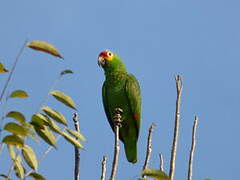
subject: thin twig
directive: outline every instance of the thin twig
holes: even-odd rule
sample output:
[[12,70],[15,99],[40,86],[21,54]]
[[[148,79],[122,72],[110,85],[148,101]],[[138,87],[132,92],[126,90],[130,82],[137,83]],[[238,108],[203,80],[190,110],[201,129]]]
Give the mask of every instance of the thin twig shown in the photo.
[[163,171],[164,171],[164,163],[162,154],[160,152],[159,156],[160,160],[160,170]]
[[[152,135],[153,129],[157,126],[153,123],[152,123],[149,129],[149,132],[147,142],[147,148],[145,161],[143,166],[143,170],[147,169],[148,167],[148,163],[149,165],[150,158],[152,151]],[[143,175],[142,177],[144,178],[145,176]]]
[[115,139],[114,156],[112,165],[112,169],[111,173],[110,180],[115,180],[116,172],[117,172],[118,162],[120,148],[119,141],[119,130],[121,126],[122,121],[121,119],[122,109],[118,108],[116,108],[115,111],[114,122],[115,138]]
[[20,149],[18,149],[14,159],[12,159],[12,161],[7,177],[10,179],[11,174],[14,168],[16,161],[18,161],[18,157],[21,155],[19,155],[20,153]]
[[[19,52],[14,62],[13,67],[12,67],[8,77],[6,81],[0,96],[0,104],[2,103],[2,99],[5,93],[5,91],[6,91],[10,81],[13,75],[14,71],[16,68],[16,66],[22,53],[23,53],[23,51],[28,40],[26,39]],[[0,132],[0,137],[2,133],[2,127],[4,119],[4,110],[6,106],[6,102],[5,103],[5,104],[3,108],[3,112],[2,112],[3,114],[1,119]],[[6,100],[7,102],[8,97],[7,96]]]
[[102,169],[101,180],[105,180],[106,174],[106,165],[107,157],[105,156],[103,156],[102,165]]
[[[76,147],[74,147],[75,151],[75,165],[74,174],[74,178],[75,180],[79,180],[80,178],[80,152],[78,148]],[[73,118],[72,117],[76,131],[80,133],[80,127],[78,119],[78,114],[76,113],[74,113]]]
[[40,103],[36,113],[38,113],[43,105],[48,101],[49,95],[52,90],[54,90],[54,89],[60,81],[62,76],[63,75],[59,75],[53,82],[50,87],[48,92],[45,97],[44,97]]
[[12,76],[18,62],[20,57],[23,52],[24,49],[27,42],[27,41],[26,39],[20,50],[16,58],[12,68],[8,77],[5,84],[0,96],[0,103],[2,99],[7,88]]
[[175,179],[174,178],[175,168],[175,163],[176,155],[178,140],[179,131],[180,115],[180,105],[181,101],[182,89],[183,85],[182,84],[182,80],[179,74],[175,77],[177,92],[176,109],[175,117],[175,121],[174,134],[172,146],[171,153],[170,168],[169,175],[171,180]]
[[[38,162],[38,165],[40,165],[40,164],[51,150],[53,149],[53,146],[50,146],[49,144],[49,146],[43,153],[41,157]],[[31,170],[25,174],[25,177],[29,176],[34,170]],[[58,142],[58,141],[61,137],[61,135],[58,135],[56,138],[56,142]]]
[[[3,128],[3,124],[6,117],[5,113],[6,113],[7,108],[7,104],[9,97],[8,95],[6,98],[6,100],[3,105],[2,110],[2,116],[0,122],[0,139],[1,139]],[[0,142],[0,146],[4,143]]]
[[192,172],[193,160],[195,148],[196,142],[196,131],[198,123],[199,117],[197,116],[195,116],[195,118],[192,130],[192,143],[190,153],[189,160],[188,175],[188,180],[192,180]]

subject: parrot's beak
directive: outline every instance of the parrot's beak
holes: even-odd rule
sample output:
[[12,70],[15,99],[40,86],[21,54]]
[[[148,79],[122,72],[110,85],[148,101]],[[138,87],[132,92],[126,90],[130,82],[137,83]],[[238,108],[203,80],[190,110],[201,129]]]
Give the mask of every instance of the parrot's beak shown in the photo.
[[102,56],[99,56],[98,59],[98,65],[103,67],[104,66],[106,61],[105,60]]

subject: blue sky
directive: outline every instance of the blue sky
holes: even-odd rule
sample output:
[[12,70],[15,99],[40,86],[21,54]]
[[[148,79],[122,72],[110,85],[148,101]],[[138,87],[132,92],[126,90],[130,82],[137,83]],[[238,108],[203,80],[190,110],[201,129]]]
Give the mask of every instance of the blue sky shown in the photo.
[[[10,85],[9,91],[17,89],[25,89],[31,97],[25,100],[11,100],[8,104],[8,111],[13,110],[24,112],[28,120],[37,109],[40,102],[48,91],[51,84],[61,71],[65,69],[72,69],[76,74],[63,77],[56,89],[63,91],[71,96],[78,106],[81,126],[81,130],[88,140],[85,144],[86,150],[81,152],[81,179],[100,179],[102,155],[108,156],[107,167],[107,174],[109,178],[113,151],[113,134],[107,122],[103,109],[101,97],[101,87],[104,80],[104,73],[97,65],[97,57],[100,51],[109,49],[119,54],[125,62],[127,69],[137,77],[141,85],[143,102],[142,125],[138,146],[139,154],[139,160],[137,164],[133,165],[127,162],[123,150],[120,154],[118,174],[118,179],[136,180],[144,162],[148,129],[153,121],[158,125],[153,134],[153,150],[150,167],[157,169],[159,165],[158,152],[163,154],[165,165],[165,169],[168,173],[174,119],[176,92],[174,78],[176,74],[182,74],[184,86],[182,100],[180,135],[176,165],[176,172],[175,179],[184,179],[187,175],[187,168],[191,137],[191,129],[195,114],[200,117],[197,133],[197,144],[194,162],[194,179],[203,179],[208,177],[215,180],[238,179],[239,163],[240,159],[238,155],[240,149],[238,128],[239,130],[240,90],[239,76],[240,58],[240,26],[239,22],[240,12],[240,2],[236,0],[203,0],[199,1],[181,0],[152,0],[112,1],[108,0],[68,1],[47,0],[37,1],[24,0],[20,1],[5,1],[0,4],[0,37],[0,60],[7,68],[11,67],[18,51],[26,38],[30,40],[42,40],[54,44],[59,50],[65,59],[61,60],[46,54],[25,49]],[[73,147],[61,138],[58,143],[58,150],[52,150],[40,165],[39,172],[49,179],[73,179]],[[61,111],[68,119],[70,127],[72,127],[71,118],[73,111],[56,102],[53,98],[49,98],[47,104]],[[5,174],[10,166],[6,148],[0,158],[0,172]],[[38,158],[47,147],[43,142],[37,143],[29,140],[29,144],[33,145],[37,152]],[[1,75],[0,81],[2,85],[5,82],[7,75]]]

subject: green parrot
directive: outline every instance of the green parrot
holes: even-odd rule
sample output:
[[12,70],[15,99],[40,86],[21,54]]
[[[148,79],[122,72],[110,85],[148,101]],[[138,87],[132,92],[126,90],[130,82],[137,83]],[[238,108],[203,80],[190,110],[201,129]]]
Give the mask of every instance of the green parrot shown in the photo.
[[120,108],[123,110],[122,117],[122,126],[119,131],[119,139],[123,142],[126,156],[128,161],[132,163],[137,163],[137,144],[139,133],[141,121],[141,96],[140,87],[138,82],[134,75],[127,73],[125,65],[118,55],[108,50],[107,50],[100,53],[98,57],[98,65],[104,69],[105,73],[105,81],[102,88],[102,96],[104,108],[107,118],[113,131],[114,131],[114,125],[113,120],[115,113],[115,108]]

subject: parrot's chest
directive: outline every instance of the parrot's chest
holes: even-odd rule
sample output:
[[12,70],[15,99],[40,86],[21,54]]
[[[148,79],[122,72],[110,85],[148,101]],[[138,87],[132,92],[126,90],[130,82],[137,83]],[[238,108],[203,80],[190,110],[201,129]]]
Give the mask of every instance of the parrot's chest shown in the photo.
[[125,112],[122,114],[127,114],[128,112],[128,100],[125,87],[126,85],[126,80],[120,80],[122,81],[118,81],[112,82],[108,84],[107,93],[107,97],[111,113],[113,115],[115,108],[120,108]]

